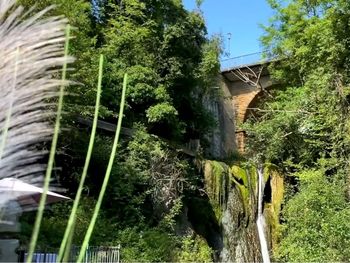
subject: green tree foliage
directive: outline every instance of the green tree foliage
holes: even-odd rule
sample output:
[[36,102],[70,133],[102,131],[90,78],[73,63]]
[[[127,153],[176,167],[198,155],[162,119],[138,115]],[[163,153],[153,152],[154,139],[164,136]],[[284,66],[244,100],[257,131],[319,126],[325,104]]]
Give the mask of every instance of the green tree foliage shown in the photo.
[[[120,244],[122,249],[121,254],[123,262],[159,262],[172,261],[175,259],[176,253],[180,253],[180,238],[173,235],[161,228],[142,226],[126,227],[124,228],[104,212],[99,214],[99,219],[89,244],[92,246],[115,246]],[[47,212],[42,223],[38,246],[42,250],[48,249],[49,250],[59,247],[68,219],[71,208],[71,203],[61,203],[53,205],[52,210]],[[83,238],[90,222],[91,215],[96,201],[92,198],[85,198],[81,204],[77,214],[77,219],[73,244],[81,244]],[[22,231],[21,236],[22,242],[26,242],[27,237],[30,236],[32,230],[31,213],[22,219]]]
[[[309,1],[298,0],[290,1],[282,1],[284,4],[278,4],[278,1],[270,0],[270,4],[275,10],[275,15],[272,19],[270,26],[265,28],[266,34],[262,37],[262,41],[271,56],[276,56],[282,59],[285,58],[284,62],[273,72],[276,77],[297,85],[304,84],[312,75],[325,73],[332,74],[333,78],[342,73],[347,73],[349,61],[348,59],[349,51],[347,47],[349,40],[349,35],[347,31],[349,15],[347,10],[349,9],[349,3],[343,0]],[[345,79],[344,83],[349,80]]]
[[159,229],[152,228],[148,229],[138,230],[134,228],[127,228],[120,232],[118,239],[123,247],[124,247],[122,257],[124,262],[172,262],[177,249],[178,238],[163,231]]
[[277,250],[277,255],[279,259],[287,262],[311,262],[347,261],[350,256],[350,226],[349,221],[350,211],[350,207],[342,191],[338,191],[344,186],[336,181],[329,181],[320,170],[315,171],[309,170],[297,174],[301,182],[300,191],[288,203],[284,210],[284,219],[288,221],[284,233],[284,237],[280,245]]
[[[128,144],[123,155],[119,159],[113,171],[114,173],[109,186],[111,192],[105,201],[114,205],[108,210],[121,221],[125,224],[129,226],[136,223],[160,224],[163,217],[170,213],[172,207],[182,195],[185,189],[191,187],[191,182],[188,175],[191,171],[186,160],[181,160],[168,148],[166,144],[154,136],[149,135],[142,128],[135,133],[134,137]],[[109,146],[105,145],[104,149]]]
[[[129,79],[125,114],[122,125],[133,129],[133,137],[123,137],[111,174],[111,178],[105,198],[99,224],[93,238],[94,244],[105,244],[102,235],[108,231],[114,244],[120,242],[124,248],[123,252],[126,261],[158,261],[175,260],[176,253],[173,248],[181,248],[181,241],[174,237],[174,228],[178,214],[182,212],[182,197],[186,192],[198,188],[199,182],[194,171],[192,162],[171,147],[157,135],[173,142],[183,143],[193,139],[203,138],[213,125],[212,116],[203,108],[202,101],[203,97],[214,95],[219,69],[220,38],[208,39],[204,19],[200,11],[187,11],[180,0],[126,0],[120,1],[106,0],[102,1],[76,0],[19,0],[19,4],[39,10],[53,4],[56,6],[46,15],[65,15],[73,28],[73,38],[69,54],[77,58],[67,78],[73,81],[69,96],[65,98],[66,122],[64,127],[70,126],[60,134],[60,145],[55,164],[60,170],[55,172],[60,184],[69,190],[67,195],[74,196],[81,173],[87,148],[89,132],[75,122],[77,115],[92,116],[95,101],[99,54],[103,53],[106,58],[103,79],[100,118],[115,123],[119,106],[123,75],[128,72]],[[100,188],[108,160],[112,143],[109,135],[100,131],[97,135],[83,195],[94,201]],[[54,247],[58,244],[50,234],[49,224],[53,225],[55,235],[61,236],[66,215],[70,207],[58,208],[44,220],[43,230],[49,239],[44,239]],[[76,229],[76,235],[80,236],[82,223]],[[83,217],[88,218],[89,208],[82,206],[86,213]],[[112,226],[104,228],[103,224]]]
[[[187,160],[182,160],[160,139],[147,133],[144,127],[138,126],[135,130],[133,137],[121,144],[120,150],[113,166],[110,181],[105,199],[105,207],[108,211],[108,215],[118,221],[121,226],[131,226],[141,223],[157,224],[168,212],[177,199],[181,197],[186,188],[192,187],[193,181],[189,175],[192,171]],[[77,181],[81,172],[81,165],[84,161],[89,134],[82,131],[72,131],[62,134],[65,138],[63,143],[69,149],[57,162],[57,166],[62,167],[61,183],[69,188],[70,192],[74,193],[77,186]],[[96,198],[102,183],[102,175],[106,168],[112,145],[112,137],[99,135],[96,139],[84,193]],[[67,133],[70,137],[65,136]]]
[[[76,61],[71,65],[72,69],[68,71],[68,79],[76,84],[69,87],[69,96],[66,96],[64,102],[65,110],[71,113],[93,116],[96,94],[96,87],[98,72],[99,50],[100,26],[92,15],[92,7],[90,1],[86,0],[69,1],[65,0],[18,0],[18,4],[22,5],[26,8],[33,8],[36,10],[42,10],[47,7],[51,6],[51,10],[45,15],[60,16],[65,16],[69,21],[73,28],[72,33],[72,38],[70,42],[70,47],[69,54],[75,57]],[[103,104],[100,108],[100,114],[103,116],[108,116],[112,114]]]
[[[67,224],[69,215],[71,210],[72,202],[68,202],[64,203],[59,203],[52,206],[51,209],[46,211],[41,226],[40,235],[38,239],[38,245],[40,249],[52,248],[58,248],[62,240],[63,234]],[[107,216],[105,212],[99,214],[99,219],[90,244],[93,245],[112,245],[115,240],[115,236],[110,234],[118,230],[116,223]],[[74,244],[81,244],[85,235],[86,230],[87,230],[96,201],[92,198],[88,197],[83,199],[76,215],[77,217],[74,239]],[[33,219],[35,215],[31,214],[26,214],[22,217],[21,232],[21,239],[23,243],[29,242],[28,237],[30,237],[33,227]]]
[[[268,158],[279,163],[290,161],[296,164],[303,162],[309,165],[316,162],[324,154],[328,157],[338,157],[348,151],[347,118],[349,83],[347,69],[350,63],[345,59],[348,53],[347,44],[350,39],[350,35],[346,31],[348,25],[345,21],[348,16],[349,4],[345,1],[326,1],[318,2],[292,1],[287,5],[280,5],[274,1],[270,1],[276,12],[273,22],[266,30],[266,34],[262,39],[263,43],[269,51],[271,56],[281,58],[281,60],[273,64],[272,74],[279,82],[284,84],[285,90],[272,91],[276,97],[265,103],[266,114],[257,114],[260,123],[253,128],[248,125],[248,132],[251,136],[250,143],[255,145],[251,148],[263,153],[267,153]],[[344,32],[340,36],[339,32]]]
[[99,115],[108,119],[115,117],[119,108],[119,96],[124,73],[129,73],[126,119],[127,125],[131,127],[134,122],[143,122],[151,132],[172,139],[184,140],[202,137],[203,131],[214,124],[207,111],[202,107],[202,97],[213,92],[212,88],[215,84],[220,69],[218,58],[221,51],[219,38],[215,37],[211,40],[207,38],[204,18],[199,11],[188,11],[184,9],[182,2],[177,0],[165,1],[149,0],[145,1],[129,0],[122,1],[54,0],[20,0],[19,3],[27,7],[34,7],[39,10],[50,5],[57,6],[47,14],[54,15],[64,15],[75,29],[70,52],[77,60],[71,73],[69,79],[78,83],[71,90],[69,98],[66,102],[66,107],[69,112],[82,115],[92,115],[94,102],[97,71],[98,56],[101,52],[107,57],[107,63],[105,67],[101,110]]
[[201,14],[197,12],[189,12],[184,9],[181,1],[157,1],[151,0],[143,1],[127,0],[122,2],[106,1],[104,10],[108,10],[104,22],[105,28],[103,32],[104,40],[102,49],[109,60],[105,86],[110,88],[104,94],[104,103],[111,109],[116,109],[118,105],[116,95],[120,85],[120,78],[127,71],[130,77],[128,89],[128,122],[141,121],[146,124],[151,131],[168,138],[178,138],[182,135],[189,137],[198,137],[204,127],[208,125],[208,116],[201,104],[201,97],[209,91],[219,71],[218,56],[220,51],[217,39],[208,42],[206,38],[206,30],[204,20]]
[[281,243],[276,255],[282,260],[291,261],[341,261],[349,258],[348,241],[349,222],[347,218],[349,213],[349,205],[345,195],[346,189],[349,185],[349,155],[350,151],[349,120],[349,45],[350,41],[349,20],[350,5],[348,1],[334,0],[306,1],[302,0],[280,1],[269,0],[276,14],[265,29],[266,33],[261,39],[267,51],[267,56],[280,59],[272,63],[270,69],[273,76],[280,85],[276,89],[263,92],[271,94],[258,107],[264,109],[253,114],[245,126],[248,134],[248,152],[278,165],[285,170],[287,183],[291,183],[289,194],[286,198],[286,205],[284,209],[284,220]]
[[193,237],[189,236],[183,238],[182,243],[182,248],[177,257],[177,262],[212,262],[212,251],[205,240],[202,237],[198,236]]

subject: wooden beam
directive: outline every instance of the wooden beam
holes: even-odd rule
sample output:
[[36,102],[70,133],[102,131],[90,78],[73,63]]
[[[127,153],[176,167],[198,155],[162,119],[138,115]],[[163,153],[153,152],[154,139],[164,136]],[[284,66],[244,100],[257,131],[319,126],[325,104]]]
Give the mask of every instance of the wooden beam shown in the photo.
[[[97,128],[98,128],[102,130],[115,133],[117,125],[105,121],[99,120],[97,122]],[[88,117],[86,118],[84,118],[80,116],[77,117],[77,122],[84,125],[89,126],[87,127],[92,127],[93,121],[93,119]],[[134,135],[134,130],[129,128],[122,127],[121,130],[121,134],[124,135],[131,137]]]
[[[164,141],[173,149],[187,155],[192,157],[196,157],[196,153],[190,149],[185,146],[181,145],[178,145],[168,140],[155,135],[153,135]],[[97,128],[108,132],[115,133],[116,129],[116,125],[105,121],[99,120],[98,120],[97,124]],[[93,122],[93,118],[78,116],[76,119],[79,124],[85,125],[89,127],[92,127]],[[128,128],[122,127],[121,130],[121,134],[129,137],[133,137],[135,130]]]

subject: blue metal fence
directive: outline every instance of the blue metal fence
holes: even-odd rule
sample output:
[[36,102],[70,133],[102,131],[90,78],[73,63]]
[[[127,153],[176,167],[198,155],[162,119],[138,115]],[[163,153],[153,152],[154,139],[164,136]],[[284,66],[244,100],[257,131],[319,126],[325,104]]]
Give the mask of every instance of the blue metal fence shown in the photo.
[[[37,252],[39,253],[34,253],[33,256],[32,262],[35,263],[54,263],[56,262],[57,254],[55,253],[49,253]],[[27,258],[27,253],[25,253],[24,258],[24,262],[26,262]]]
[[[120,263],[120,245],[117,246],[110,247],[96,246],[89,247],[86,251],[85,256],[82,262],[87,263]],[[46,249],[44,250],[36,251],[33,256],[32,262],[37,263],[55,263],[58,255],[58,249]],[[76,262],[80,249],[81,248],[77,246],[73,246],[70,252],[69,262]],[[18,262],[26,262],[28,254],[26,251],[21,251]]]

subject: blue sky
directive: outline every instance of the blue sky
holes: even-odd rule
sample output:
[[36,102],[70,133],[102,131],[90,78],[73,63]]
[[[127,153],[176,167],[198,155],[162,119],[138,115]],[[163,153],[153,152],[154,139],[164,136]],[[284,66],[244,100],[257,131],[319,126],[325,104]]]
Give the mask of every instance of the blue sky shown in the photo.
[[[230,57],[234,57],[256,52],[261,51],[260,44],[258,38],[262,35],[263,31],[259,26],[259,24],[267,24],[269,17],[271,17],[273,13],[266,1],[267,0],[205,0],[201,8],[205,17],[209,35],[216,34],[220,34],[224,36],[225,40],[225,52],[230,51]],[[183,0],[185,7],[190,10],[194,9],[196,7],[195,0]],[[228,33],[231,33],[230,49],[228,46]]]

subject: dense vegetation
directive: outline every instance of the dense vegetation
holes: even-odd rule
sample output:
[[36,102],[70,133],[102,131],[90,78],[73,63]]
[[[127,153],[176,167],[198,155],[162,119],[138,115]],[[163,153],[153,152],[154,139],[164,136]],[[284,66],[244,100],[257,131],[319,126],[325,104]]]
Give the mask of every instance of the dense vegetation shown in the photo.
[[[55,171],[56,181],[67,190],[67,195],[74,197],[81,174],[91,130],[78,121],[93,116],[96,88],[99,54],[106,55],[103,78],[102,104],[100,108],[100,119],[113,123],[117,121],[122,81],[125,72],[129,75],[125,116],[122,123],[125,128],[114,164],[108,189],[90,245],[121,245],[123,261],[211,261],[215,246],[212,233],[221,231],[218,222],[221,216],[203,192],[203,178],[193,158],[177,150],[178,146],[199,139],[205,146],[206,135],[215,124],[210,114],[203,106],[203,100],[210,96],[219,96],[213,88],[219,75],[220,40],[216,38],[208,39],[199,1],[197,10],[191,12],[184,9],[181,0],[94,0],[19,0],[20,4],[40,10],[52,4],[56,5],[48,15],[65,15],[74,29],[70,54],[77,58],[68,77],[74,82],[65,101],[65,113],[55,165],[60,168]],[[346,0],[288,0],[284,1],[268,0],[275,13],[262,38],[267,57],[274,58],[269,67],[278,87],[270,90],[262,90],[261,100],[256,107],[262,110],[253,113],[243,127],[247,132],[247,156],[255,161],[270,163],[283,174],[287,189],[279,226],[273,226],[278,244],[274,251],[274,259],[282,261],[348,261],[350,257],[350,174],[349,160],[350,148],[350,3]],[[79,245],[87,228],[100,188],[108,161],[113,139],[107,130],[98,130],[83,198],[78,211],[73,243]],[[53,206],[46,214],[42,224],[39,246],[59,247],[72,204],[68,202]],[[22,217],[21,241],[27,244],[32,228],[33,215],[27,214]],[[219,166],[215,180],[217,201],[222,199],[223,168]],[[243,202],[250,197],[242,175]]]
[[[202,106],[204,96],[215,95],[212,86],[218,76],[220,45],[218,38],[208,39],[204,21],[200,9],[192,12],[185,10],[180,0],[161,1],[153,0],[140,1],[134,0],[115,1],[53,0],[19,0],[20,4],[40,10],[52,4],[57,6],[47,14],[66,16],[74,29],[70,53],[77,59],[67,77],[76,83],[71,85],[69,94],[65,99],[65,109],[64,128],[60,135],[59,150],[54,164],[61,169],[56,171],[57,182],[69,191],[67,195],[74,197],[83,166],[89,138],[89,128],[78,123],[77,117],[89,118],[93,114],[96,91],[99,54],[104,54],[107,61],[104,68],[100,118],[115,124],[119,105],[123,74],[128,73],[129,77],[125,115],[123,119],[123,126],[131,129],[127,136],[123,136],[118,155],[114,164],[107,194],[90,245],[114,245],[121,244],[123,261],[191,261],[196,260],[211,261],[212,252],[203,238],[195,234],[190,228],[178,229],[175,218],[183,213],[184,196],[195,195],[202,186],[201,180],[191,158],[176,151],[177,146],[194,139],[203,139],[214,123],[210,115]],[[96,140],[84,193],[84,198],[77,215],[77,221],[73,243],[79,245],[86,229],[103,179],[112,145],[112,138],[108,132],[100,130]],[[69,203],[55,205],[45,216],[39,240],[41,246],[59,247],[71,206]],[[22,242],[28,241],[32,216],[28,215],[22,219]]]
[[274,253],[277,260],[301,262],[310,261],[346,261],[350,258],[349,185],[350,124],[349,120],[350,64],[349,56],[350,30],[350,2],[345,0],[328,0],[306,1],[302,0],[286,1],[269,0],[270,4],[275,11],[275,15],[262,38],[262,42],[267,50],[266,55],[280,58],[269,67],[275,79],[281,84],[282,88],[265,91],[265,95],[270,94],[258,107],[265,110],[256,112],[246,125],[248,133],[248,150],[250,154],[266,161],[270,161],[283,169],[286,182],[289,186],[282,215],[282,226],[279,245]]

